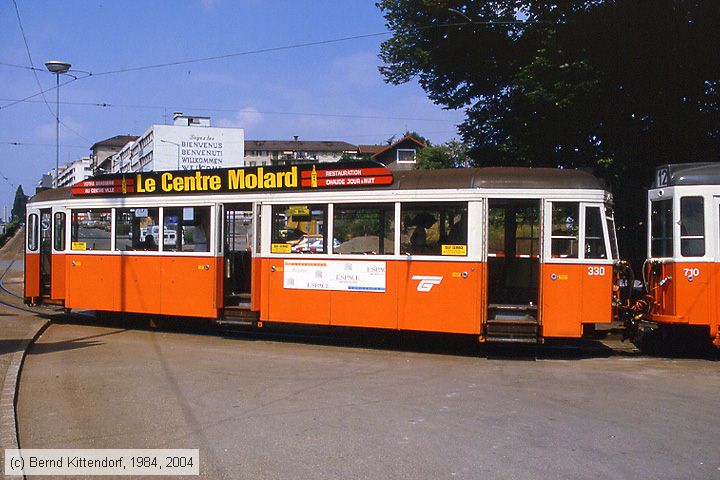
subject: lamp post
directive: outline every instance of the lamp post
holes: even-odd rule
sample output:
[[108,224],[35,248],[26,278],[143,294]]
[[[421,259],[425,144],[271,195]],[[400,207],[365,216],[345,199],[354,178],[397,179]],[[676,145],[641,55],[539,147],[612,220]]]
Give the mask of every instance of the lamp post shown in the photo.
[[45,63],[46,68],[52,73],[56,74],[56,158],[55,179],[55,183],[54,187],[57,188],[59,181],[59,76],[68,72],[71,66],[71,64],[59,61],[49,61]]
[[170,141],[162,139],[160,139],[160,142],[165,143],[172,144],[176,146],[177,148],[177,170],[180,170],[180,153],[181,145],[175,142]]

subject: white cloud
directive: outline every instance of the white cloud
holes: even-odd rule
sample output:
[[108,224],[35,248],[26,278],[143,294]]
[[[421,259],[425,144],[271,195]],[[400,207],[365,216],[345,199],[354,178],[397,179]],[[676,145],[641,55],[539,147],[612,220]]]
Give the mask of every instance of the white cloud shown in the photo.
[[[60,139],[60,143],[71,143],[86,142],[78,134],[83,135],[84,126],[70,117],[63,117],[61,112],[61,123],[59,127]],[[45,142],[51,141],[55,143],[56,135],[56,125],[49,112],[46,112],[46,117],[50,119],[50,123],[43,123],[36,127],[33,132],[33,136],[38,140]]]
[[246,107],[236,112],[234,117],[230,118],[222,118],[218,119],[217,124],[219,126],[247,128],[257,125],[264,120],[264,116],[254,107]]

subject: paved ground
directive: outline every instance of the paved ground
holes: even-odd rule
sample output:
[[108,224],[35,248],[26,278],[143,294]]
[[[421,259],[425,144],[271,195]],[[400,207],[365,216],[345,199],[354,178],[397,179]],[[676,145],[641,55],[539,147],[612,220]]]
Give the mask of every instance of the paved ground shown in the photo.
[[562,348],[515,352],[479,349],[463,340],[434,336],[404,337],[399,346],[395,340],[290,336],[230,335],[225,337],[87,325],[81,323],[53,324],[30,351],[23,371],[18,408],[21,446],[25,448],[200,448],[202,478],[302,479],[308,478],[431,479],[447,478],[688,479],[720,478],[719,403],[720,381],[717,358],[671,359],[643,357],[617,342],[580,349]]

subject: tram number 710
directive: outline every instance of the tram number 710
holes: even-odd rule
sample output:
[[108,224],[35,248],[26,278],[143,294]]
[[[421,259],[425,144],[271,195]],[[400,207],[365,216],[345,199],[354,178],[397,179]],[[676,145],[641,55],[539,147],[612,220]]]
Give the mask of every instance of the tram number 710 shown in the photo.
[[700,271],[699,268],[684,268],[684,276],[687,277],[696,277],[700,275]]
[[605,274],[605,267],[603,266],[589,266],[587,272],[589,277],[590,276],[604,276]]

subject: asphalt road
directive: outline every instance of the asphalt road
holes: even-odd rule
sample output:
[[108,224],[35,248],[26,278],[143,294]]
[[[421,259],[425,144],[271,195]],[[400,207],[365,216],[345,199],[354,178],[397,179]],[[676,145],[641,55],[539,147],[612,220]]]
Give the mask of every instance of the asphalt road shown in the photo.
[[57,324],[50,327],[30,351],[21,378],[18,406],[19,441],[22,448],[200,448],[201,478],[298,479],[539,479],[693,479],[720,478],[719,409],[720,376],[718,358],[672,359],[643,357],[625,347],[616,351],[597,345],[587,349],[542,349],[536,358],[528,353],[485,350],[427,335],[399,348],[381,340],[360,341],[288,336],[233,335],[227,337],[75,324]]

